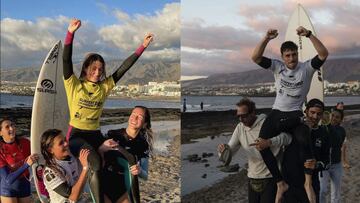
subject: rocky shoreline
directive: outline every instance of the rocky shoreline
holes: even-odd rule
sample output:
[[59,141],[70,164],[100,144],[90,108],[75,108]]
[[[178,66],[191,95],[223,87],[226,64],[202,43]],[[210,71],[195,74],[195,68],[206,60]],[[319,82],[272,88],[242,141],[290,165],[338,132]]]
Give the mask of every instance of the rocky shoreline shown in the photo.
[[[7,117],[15,121],[17,128],[17,136],[30,136],[31,118],[32,108],[25,108],[17,107],[15,108],[1,108],[1,117]],[[123,108],[121,109],[104,109],[103,113],[101,117],[100,124],[101,126],[106,125],[114,124],[118,124],[126,122],[132,110],[127,108]],[[151,108],[150,110],[152,118],[151,119],[152,121],[171,120],[180,120],[180,109],[160,108]]]
[[[347,154],[351,167],[349,170],[344,170],[344,174],[342,182],[342,189],[341,193],[342,197],[342,202],[360,202],[360,162],[358,156],[360,152],[360,109],[358,104],[355,108],[347,108],[343,125],[347,132],[348,146]],[[229,133],[232,132],[238,122],[235,117],[235,111],[228,111],[224,112],[208,112],[188,113],[182,114],[182,144],[191,143],[193,139],[221,134],[225,132]],[[197,202],[201,203],[218,202],[248,202],[247,195],[247,173],[246,169],[243,169],[234,174],[231,174],[210,186],[207,186],[195,191],[181,197],[181,202]],[[193,131],[197,129],[197,126],[202,127],[200,135],[198,135]],[[187,161],[183,156],[182,162]],[[227,139],[231,139],[229,135]],[[236,156],[240,156],[238,152]],[[261,110],[265,112],[267,110]]]

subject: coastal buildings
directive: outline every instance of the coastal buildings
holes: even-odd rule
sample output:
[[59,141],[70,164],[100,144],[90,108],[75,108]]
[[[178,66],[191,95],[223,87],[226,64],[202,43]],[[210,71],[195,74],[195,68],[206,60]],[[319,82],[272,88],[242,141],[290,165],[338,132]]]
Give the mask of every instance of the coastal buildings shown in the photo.
[[[123,85],[119,85],[115,86],[110,95],[110,96],[114,97],[118,96],[123,97],[151,96],[172,97],[176,97],[174,98],[180,97],[180,92],[181,90],[179,82],[167,81],[162,82],[150,82],[145,85],[135,84]],[[3,93],[13,94],[20,95],[33,95],[35,90],[35,83],[28,83],[12,82],[2,81],[0,92]]]

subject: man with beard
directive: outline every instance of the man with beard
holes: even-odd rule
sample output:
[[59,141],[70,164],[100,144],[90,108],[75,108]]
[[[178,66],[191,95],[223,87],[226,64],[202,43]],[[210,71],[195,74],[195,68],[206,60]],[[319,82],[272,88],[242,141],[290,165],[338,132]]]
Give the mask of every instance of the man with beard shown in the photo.
[[309,127],[311,131],[311,143],[316,161],[310,160],[303,163],[303,154],[299,154],[298,150],[299,146],[295,139],[287,148],[284,153],[282,168],[282,172],[284,176],[284,180],[289,184],[289,190],[284,195],[284,202],[289,203],[298,203],[309,202],[303,186],[305,181],[304,172],[304,168],[314,168],[312,178],[312,184],[316,197],[316,202],[319,202],[319,194],[320,190],[319,175],[322,176],[322,171],[326,169],[329,162],[329,137],[332,136],[333,130],[324,126],[319,124],[324,112],[324,103],[318,99],[312,99],[307,103],[305,112],[306,116],[304,121]]
[[[248,201],[251,203],[273,203],[275,199],[277,187],[275,180],[266,166],[258,150],[256,149],[260,149],[265,145],[270,148],[271,152],[280,160],[282,152],[281,146],[290,144],[291,140],[291,135],[284,133],[280,133],[279,135],[264,141],[261,146],[257,143],[260,143],[259,132],[266,117],[264,114],[256,115],[256,108],[254,102],[244,97],[237,105],[237,115],[239,118],[240,122],[235,129],[231,138],[227,145],[225,144],[219,144],[218,151],[226,158],[225,154],[231,154],[227,157],[233,156],[240,147],[244,149],[248,158]],[[229,162],[232,160],[224,160],[224,162]],[[277,161],[278,165],[280,166],[280,161]]]

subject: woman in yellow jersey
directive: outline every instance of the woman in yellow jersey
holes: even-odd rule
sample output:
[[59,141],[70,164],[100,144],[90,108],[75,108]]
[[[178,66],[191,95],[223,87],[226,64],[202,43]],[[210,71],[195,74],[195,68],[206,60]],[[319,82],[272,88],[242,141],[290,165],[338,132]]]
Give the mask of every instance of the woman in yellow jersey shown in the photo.
[[[90,172],[91,170],[90,181],[90,186],[93,198],[97,203],[104,203],[104,196],[101,187],[101,173],[102,161],[97,151],[99,147],[105,140],[101,134],[99,121],[105,100],[116,83],[137,60],[153,39],[153,34],[146,34],[143,42],[137,50],[123,62],[117,70],[110,76],[106,78],[105,69],[105,62],[101,55],[94,53],[88,54],[83,63],[80,78],[77,78],[74,74],[72,60],[72,44],[75,32],[81,27],[81,21],[73,18],[70,22],[64,45],[63,60],[63,66],[64,82],[70,114],[70,119],[67,137],[69,141],[71,153],[77,157],[81,149],[89,149],[90,153],[88,157]],[[118,144],[110,140],[104,144],[110,148]]]

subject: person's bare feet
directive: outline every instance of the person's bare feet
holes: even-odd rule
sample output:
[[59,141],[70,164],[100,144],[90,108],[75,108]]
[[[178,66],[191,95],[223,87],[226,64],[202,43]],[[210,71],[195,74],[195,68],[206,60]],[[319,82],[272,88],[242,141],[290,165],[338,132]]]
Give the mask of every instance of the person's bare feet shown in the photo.
[[275,201],[275,203],[281,203],[283,196],[283,194],[287,191],[289,187],[287,183],[284,181],[279,181],[277,184],[277,191]]

